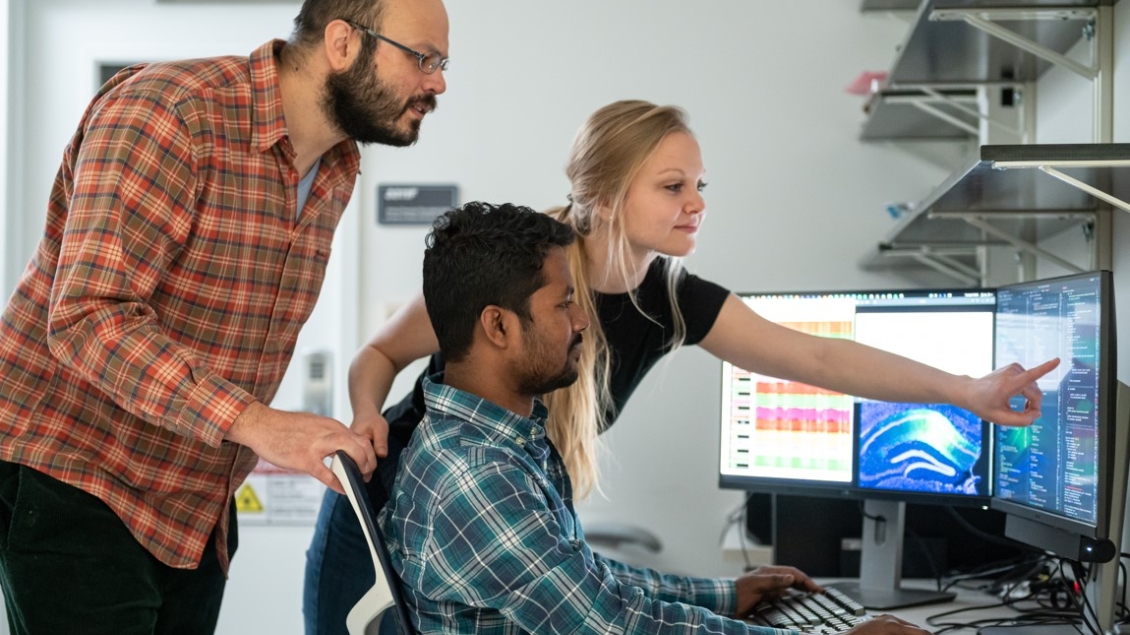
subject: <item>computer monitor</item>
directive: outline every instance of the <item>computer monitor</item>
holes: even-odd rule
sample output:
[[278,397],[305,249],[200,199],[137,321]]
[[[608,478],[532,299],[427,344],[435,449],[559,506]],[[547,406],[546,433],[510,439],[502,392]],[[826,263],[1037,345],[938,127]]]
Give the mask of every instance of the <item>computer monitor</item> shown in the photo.
[[[869,498],[887,498],[953,504],[982,504],[990,492],[989,460],[992,437],[990,425],[968,410],[946,404],[894,403],[856,399],[855,409],[858,430],[856,484]],[[993,371],[993,313],[996,295],[990,290],[898,292],[860,301],[856,309],[855,341],[918,361],[951,373],[979,377]]]
[[[722,370],[721,485],[755,491],[810,493],[815,491],[850,493],[853,479],[853,400],[850,396],[792,381],[756,374],[724,362]],[[744,302],[765,318],[793,329],[824,337],[854,339],[854,312],[859,294],[849,293],[738,294]]]
[[[720,486],[759,492],[865,498],[861,580],[867,581],[848,590],[868,608],[886,609],[951,599],[954,595],[903,591],[900,584],[905,502],[987,505],[990,486],[988,458],[993,438],[987,425],[973,414],[953,406],[875,402],[753,373],[723,362]],[[848,292],[740,294],[743,301],[762,316],[783,325],[815,335],[851,339],[957,373],[978,376],[993,370],[993,315],[996,294],[991,290],[885,290]]]
[[1092,580],[1095,612],[1092,617],[1108,632],[1113,623],[1116,576],[1121,541],[1127,467],[1127,405],[1125,387],[1117,382],[1113,285],[1111,272],[1094,272],[1059,278],[1000,287],[996,317],[996,356],[998,365],[1018,363],[1027,368],[1057,356],[1061,365],[1037,382],[1043,394],[1040,417],[1028,428],[998,428],[994,456],[995,491],[990,506],[1007,514],[1004,535],[1076,561],[1109,564]]
[[[988,450],[993,440],[988,427],[975,415],[954,406],[870,401],[800,383],[752,373],[723,361],[720,479],[721,486],[764,492],[905,500],[954,504],[986,504],[989,493]],[[788,327],[819,336],[850,339],[959,374],[981,376],[993,370],[993,314],[996,294],[990,290],[886,290],[876,291],[739,294],[740,298],[761,316]]]

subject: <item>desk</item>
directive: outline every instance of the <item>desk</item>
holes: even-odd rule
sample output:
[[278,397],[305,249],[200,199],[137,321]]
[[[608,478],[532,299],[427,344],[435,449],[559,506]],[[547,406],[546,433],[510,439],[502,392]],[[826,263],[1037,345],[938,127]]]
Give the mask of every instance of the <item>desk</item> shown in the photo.
[[[972,622],[979,619],[1004,618],[1020,615],[1015,610],[999,606],[1000,598],[976,591],[959,589],[955,600],[950,602],[892,610],[891,614],[930,630],[933,628],[927,624],[927,617],[959,609],[972,609],[976,607],[987,607],[982,610],[972,610],[955,615],[951,618],[944,618],[945,621],[962,622]],[[914,588],[935,589],[933,581],[917,580],[903,581],[904,586]]]
[[[867,611],[872,615],[888,613],[920,626],[928,630],[934,629],[926,623],[928,618],[934,615],[959,609],[972,609],[976,607],[986,607],[982,610],[972,610],[944,619],[948,621],[961,622],[970,622],[981,619],[1002,618],[1020,615],[1011,609],[999,606],[1000,599],[978,591],[953,588],[957,595],[953,601],[886,611]],[[903,579],[902,588],[935,590],[936,586],[934,580]],[[820,579],[818,583],[825,585],[848,581],[840,579]]]

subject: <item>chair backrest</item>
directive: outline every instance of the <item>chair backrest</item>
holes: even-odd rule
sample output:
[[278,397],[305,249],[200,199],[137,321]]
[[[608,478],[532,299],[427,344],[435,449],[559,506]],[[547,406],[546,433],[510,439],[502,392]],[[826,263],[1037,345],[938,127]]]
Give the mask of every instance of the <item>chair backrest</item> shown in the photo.
[[386,546],[377,526],[363,478],[355,462],[344,451],[337,451],[332,460],[331,468],[341,483],[357,516],[371,553],[376,574],[374,586],[360,599],[347,616],[346,625],[350,635],[374,635],[378,633],[382,618],[388,610],[393,608],[398,635],[413,635],[410,617],[401,589],[399,577],[392,567]]

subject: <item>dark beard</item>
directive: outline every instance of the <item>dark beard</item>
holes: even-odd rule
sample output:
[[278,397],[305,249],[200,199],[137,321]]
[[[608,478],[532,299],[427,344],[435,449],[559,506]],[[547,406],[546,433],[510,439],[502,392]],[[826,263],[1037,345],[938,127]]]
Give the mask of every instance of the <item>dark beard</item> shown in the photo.
[[543,376],[525,378],[519,386],[520,394],[527,395],[545,395],[558,389],[567,387],[573,384],[577,380],[579,375],[578,371],[574,368],[549,377]]
[[362,144],[379,144],[400,147],[411,145],[418,139],[420,120],[412,120],[407,129],[399,129],[396,124],[407,110],[417,105],[426,105],[434,110],[435,98],[432,94],[415,98],[404,104],[399,103],[394,93],[377,78],[368,56],[361,55],[346,72],[329,75],[326,80],[323,102],[324,109],[335,125],[347,136]]
[[[519,387],[520,393],[526,395],[543,395],[571,385],[579,378],[579,372],[576,366],[553,369],[546,368],[544,362],[538,362],[545,358],[543,346],[531,337],[526,339],[527,345],[531,351],[531,362],[527,367],[525,376],[520,380]],[[579,346],[582,340],[581,334],[577,334],[569,350],[572,351],[575,346]]]

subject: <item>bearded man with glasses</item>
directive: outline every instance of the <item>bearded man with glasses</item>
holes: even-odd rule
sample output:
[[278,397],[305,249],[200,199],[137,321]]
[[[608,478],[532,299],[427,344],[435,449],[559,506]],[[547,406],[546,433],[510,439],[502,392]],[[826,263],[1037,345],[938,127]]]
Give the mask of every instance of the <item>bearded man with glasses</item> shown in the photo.
[[94,96],[66,150],[50,196],[45,234],[0,320],[0,577],[11,633],[213,633],[236,536],[233,495],[260,457],[276,465],[309,473],[336,491],[343,489],[322,459],[342,449],[368,474],[378,463],[372,443],[332,418],[269,408],[293,353],[297,335],[317,301],[336,227],[354,189],[360,166],[359,144],[411,145],[445,87],[449,22],[441,0],[305,0],[290,39],[268,42],[248,55],[137,65],[117,74]]

